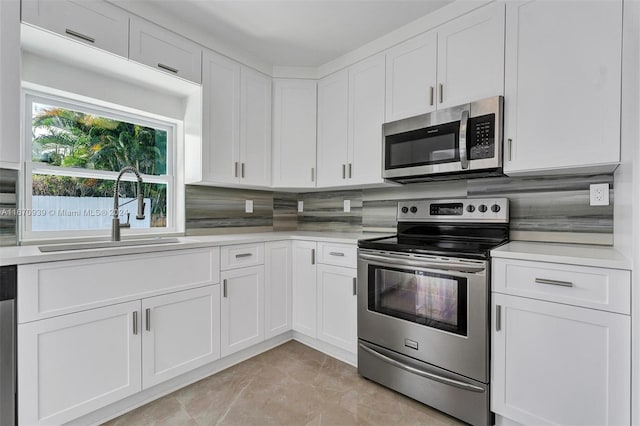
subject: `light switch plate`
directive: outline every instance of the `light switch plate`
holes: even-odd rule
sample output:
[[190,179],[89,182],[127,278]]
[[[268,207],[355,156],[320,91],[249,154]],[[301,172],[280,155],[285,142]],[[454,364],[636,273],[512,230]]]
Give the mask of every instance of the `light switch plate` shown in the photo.
[[344,212],[350,212],[351,207],[350,204],[350,200],[344,200],[343,204],[343,208]]
[[246,200],[245,203],[245,212],[248,213],[253,213],[253,200]]
[[304,212],[303,211],[303,201],[298,201],[298,207],[297,211],[300,213]]
[[609,183],[604,183],[602,184],[590,184],[590,206],[604,206],[609,205]]

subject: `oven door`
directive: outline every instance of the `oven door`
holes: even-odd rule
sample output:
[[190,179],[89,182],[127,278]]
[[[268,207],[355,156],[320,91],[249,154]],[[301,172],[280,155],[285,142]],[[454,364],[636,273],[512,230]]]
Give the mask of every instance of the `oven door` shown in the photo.
[[486,261],[459,259],[445,259],[428,256],[360,249],[358,259],[358,337],[371,343],[488,384],[488,327],[489,293]]

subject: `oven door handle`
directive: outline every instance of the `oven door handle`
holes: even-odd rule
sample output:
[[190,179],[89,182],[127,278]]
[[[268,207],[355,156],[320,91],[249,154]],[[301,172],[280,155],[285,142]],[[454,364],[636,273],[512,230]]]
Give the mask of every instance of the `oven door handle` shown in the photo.
[[429,379],[448,385],[454,386],[466,390],[483,393],[486,390],[481,387],[442,376],[416,368],[403,363],[394,359],[360,343],[359,344],[360,348],[370,354],[391,365],[422,377]]
[[434,269],[454,271],[462,272],[475,273],[484,271],[487,267],[483,266],[477,266],[458,263],[438,262],[429,260],[421,261],[414,261],[403,258],[374,255],[360,253],[359,258],[376,262],[380,262],[392,267],[400,265],[404,266],[417,267],[427,269]]
[[467,134],[469,114],[469,110],[463,110],[461,114],[460,126],[459,135],[459,155],[461,164],[461,168],[464,170],[468,169],[469,163],[468,165],[467,142]]

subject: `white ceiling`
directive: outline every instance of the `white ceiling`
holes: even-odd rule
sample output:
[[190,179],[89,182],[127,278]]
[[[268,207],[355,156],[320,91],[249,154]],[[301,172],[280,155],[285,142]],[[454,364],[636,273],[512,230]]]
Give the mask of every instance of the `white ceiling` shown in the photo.
[[147,9],[151,8],[175,21],[176,26],[173,30],[186,25],[201,33],[206,33],[226,45],[244,52],[264,62],[279,66],[317,67],[452,2],[451,0],[254,0],[114,0],[113,2],[126,9],[139,13],[141,6]]

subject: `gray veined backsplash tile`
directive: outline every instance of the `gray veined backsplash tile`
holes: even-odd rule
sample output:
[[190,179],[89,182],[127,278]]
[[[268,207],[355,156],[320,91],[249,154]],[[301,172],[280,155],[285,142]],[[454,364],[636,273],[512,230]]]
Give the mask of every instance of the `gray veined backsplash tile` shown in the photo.
[[[362,210],[363,206],[362,199],[362,192],[359,190],[352,190],[348,191],[333,191],[298,194],[298,199],[303,201],[304,205],[303,213],[297,213],[297,229],[307,231],[350,232],[361,232],[362,228]],[[350,212],[344,212],[344,200],[350,200]]]
[[17,192],[18,170],[0,169],[0,246],[11,246],[17,244],[17,217],[15,213],[17,206]]
[[288,231],[297,229],[297,209],[298,195],[294,193],[277,192],[273,194],[273,227],[274,231]]

